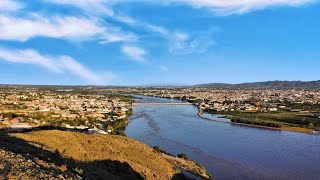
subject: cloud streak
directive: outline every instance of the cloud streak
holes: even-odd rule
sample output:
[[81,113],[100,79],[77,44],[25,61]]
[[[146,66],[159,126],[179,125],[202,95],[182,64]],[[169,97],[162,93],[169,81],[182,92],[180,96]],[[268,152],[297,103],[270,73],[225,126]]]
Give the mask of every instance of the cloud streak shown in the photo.
[[212,30],[208,30],[208,32],[201,32],[196,35],[190,37],[190,35],[185,33],[177,32],[171,34],[170,41],[169,51],[173,54],[181,55],[194,54],[199,54],[206,53],[214,44],[215,46],[215,42],[213,39],[213,34]]
[[46,57],[41,55],[37,52],[31,49],[19,50],[12,50],[8,49],[0,48],[0,59],[4,60],[5,61],[13,63],[28,64],[38,65],[47,69],[54,72],[61,73],[63,72],[59,66],[57,64],[56,66],[55,60],[52,59],[54,58]]
[[26,64],[37,65],[44,68],[56,73],[70,73],[79,77],[91,83],[99,85],[109,83],[108,80],[111,81],[117,77],[113,74],[108,72],[109,77],[104,77],[97,74],[92,71],[76,60],[69,56],[64,56],[66,55],[54,57],[52,56],[42,55],[36,51],[32,49],[28,49],[20,50],[12,49],[0,48],[0,60],[12,63]]
[[0,15],[0,39],[5,40],[12,40],[24,42],[32,38],[37,37],[45,37],[62,39],[66,39],[74,41],[98,40],[102,43],[119,42],[126,42],[135,41],[136,39],[135,35],[130,33],[123,32],[121,29],[111,26],[106,27],[97,23],[94,19],[90,19],[78,17],[68,16],[65,17],[57,16],[50,18],[46,18],[36,14],[32,15],[34,16],[28,17],[22,17],[16,18],[16,17]]
[[23,6],[22,4],[16,1],[12,0],[1,0],[0,3],[0,10],[3,11],[16,11],[22,8]]
[[[110,1],[109,5],[110,4],[125,3],[133,3],[131,2],[140,3],[146,3],[163,5],[168,6],[166,5],[184,4],[189,5],[196,8],[207,8],[211,10],[215,13],[219,15],[225,15],[242,14],[257,10],[263,9],[271,7],[283,6],[296,7],[307,4],[317,2],[320,0],[162,0],[158,1],[142,0],[119,0],[117,1]],[[99,0],[104,1],[106,0]]]
[[110,4],[110,0],[47,0],[45,1],[61,5],[67,5],[76,7],[85,11],[89,14],[94,14],[98,15],[98,14],[102,15],[113,16],[114,14],[114,12],[110,6],[107,5]]
[[[185,39],[181,39],[179,36],[180,33],[173,32],[162,26],[151,24],[146,22],[140,21],[129,16],[121,15],[117,14],[116,12],[112,11],[112,13],[98,14],[94,14],[97,18],[101,18],[107,15],[108,17],[113,19],[117,21],[128,25],[135,28],[140,28],[144,29],[148,33],[154,33],[167,40],[169,44],[169,51],[174,54],[181,54],[204,53],[213,44],[212,40],[207,41],[198,35],[191,36],[191,35],[184,33],[189,37]],[[112,5],[119,3],[123,3],[130,2],[127,0],[117,1],[95,0],[97,1],[89,0],[47,0],[53,3],[66,5],[70,5],[81,9],[88,14],[92,14],[92,6],[97,6],[109,9],[112,9]],[[144,61],[144,57],[143,57],[146,53],[146,51],[140,47],[126,46],[122,46],[121,49],[122,53],[123,53],[131,59],[139,62]],[[112,38],[105,38],[108,39],[113,39],[117,40],[115,36]],[[143,0],[137,1],[140,2],[144,2]]]
[[288,6],[295,7],[310,3],[316,2],[318,0],[168,0],[165,2],[172,3],[185,3],[197,8],[208,8],[212,10],[214,12],[220,15],[242,14],[247,13],[254,10],[264,9],[269,7],[284,6]]
[[162,0],[158,1],[142,0],[134,0],[136,1],[130,0],[46,0],[58,4],[66,4],[78,7],[89,12],[109,12],[108,15],[114,15],[114,11],[112,9],[112,5],[123,3],[133,3],[131,2],[140,3],[147,3],[164,5],[177,4],[185,4],[190,5],[196,8],[209,8],[215,12],[222,15],[241,14],[249,12],[253,10],[257,10],[266,8],[270,7],[281,6],[288,6],[295,7],[314,2],[318,2],[318,0]]
[[147,53],[144,49],[136,46],[131,46],[125,45],[121,47],[122,52],[128,56],[130,58],[135,61],[142,62],[144,61],[144,57]]
[[78,62],[72,58],[68,56],[62,56],[59,58],[61,64],[64,68],[66,70],[77,76],[82,77],[82,78],[87,80],[92,83],[96,84],[100,84],[104,82],[103,81],[102,78],[98,75],[94,73],[83,65]]

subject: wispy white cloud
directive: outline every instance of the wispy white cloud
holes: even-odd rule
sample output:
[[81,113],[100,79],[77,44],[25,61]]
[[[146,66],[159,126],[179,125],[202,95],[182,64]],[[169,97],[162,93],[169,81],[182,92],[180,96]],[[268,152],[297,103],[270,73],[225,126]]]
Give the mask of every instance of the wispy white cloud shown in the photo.
[[158,68],[163,71],[168,71],[169,70],[167,66],[163,65],[159,65]]
[[156,32],[154,33],[159,33],[160,35],[167,36],[170,34],[169,30],[164,27],[160,26],[147,23],[142,23],[142,26],[151,31]]
[[37,52],[34,50],[30,49],[20,50],[13,49],[8,49],[0,48],[0,59],[13,63],[29,64],[38,65],[47,69],[58,73],[62,73],[63,72],[60,67],[56,64],[52,57],[46,57],[41,55]]
[[78,17],[69,16],[65,17],[57,16],[50,18],[43,17],[37,14],[34,14],[30,17],[16,17],[10,16],[0,15],[0,39],[5,40],[26,41],[32,38],[37,37],[45,37],[65,39],[76,41],[92,40],[93,39],[100,41],[104,43],[111,42],[118,42],[122,41],[127,42],[137,40],[134,34],[124,32],[120,29],[112,26],[105,27],[104,25],[100,25],[96,20]]
[[[152,24],[140,21],[137,20],[129,17],[125,17],[125,23],[127,20],[129,25],[142,28],[150,32],[157,34],[168,41],[169,52],[173,54],[184,54],[203,53],[207,52],[208,49],[215,44],[215,43],[212,37],[211,37],[213,33],[215,28],[212,28],[206,31],[207,32],[194,33],[191,35],[185,32],[178,32],[172,31],[162,26]],[[124,52],[124,48],[121,48],[123,52],[128,55],[128,52]],[[126,51],[132,51],[134,50],[126,48]],[[140,59],[142,58],[137,58]]]
[[[22,50],[12,49],[0,48],[0,60],[6,61],[12,63],[26,64],[37,65],[45,68],[53,72],[58,73],[70,73],[79,77],[91,83],[96,84],[102,84],[109,83],[117,77],[112,73],[102,75],[95,73],[91,70],[76,60],[71,57],[63,55],[64,56],[51,56],[43,55],[32,49],[26,49]],[[104,75],[109,75],[107,76]]]
[[97,73],[92,70],[91,70],[76,60],[71,57],[67,56],[63,55],[65,56],[60,56],[59,59],[58,63],[60,63],[60,67],[66,72],[70,73],[83,79],[92,84],[99,85],[103,85],[112,83],[118,80],[118,76],[115,74],[111,72],[105,72]]
[[[49,2],[62,5],[68,5],[76,7],[84,11],[84,13],[94,17],[102,19],[107,16],[107,17],[119,22],[126,24],[132,27],[146,30],[146,31],[158,34],[167,39],[170,35],[170,32],[165,28],[161,26],[156,25],[144,22],[118,12],[113,11],[112,5],[119,3],[131,2],[127,0],[46,0]],[[143,57],[146,53],[146,51],[140,47],[128,46],[122,46],[121,48],[122,52],[133,60],[138,61],[143,61],[144,59]],[[129,33],[125,34],[123,33],[119,36],[112,34],[112,38],[106,35],[105,41],[101,41],[101,43],[108,43],[111,41],[122,41],[122,39],[130,39],[133,41],[137,41],[138,37]]]
[[0,3],[0,10],[3,11],[16,11],[22,8],[23,6],[23,4],[15,0],[1,0]]
[[117,42],[133,42],[138,41],[139,37],[135,34],[131,32],[128,32],[124,31],[120,28],[115,26],[109,25],[109,27],[106,27],[104,33],[101,34],[101,38],[100,43],[103,44]]
[[[213,31],[212,29],[207,30],[207,32],[193,33],[195,34],[191,35],[185,32],[175,32],[168,29],[162,26],[152,24],[139,21],[129,17],[126,17],[124,21],[129,23],[129,25],[142,28],[150,32],[157,34],[168,41],[169,52],[173,54],[186,54],[201,53],[205,53],[211,46],[215,44],[215,43],[211,36]],[[142,52],[144,51],[133,50],[133,48],[127,48],[122,47],[122,52],[129,56],[128,53],[134,54],[132,51],[137,52]],[[141,61],[142,58],[135,57],[136,61]]]
[[212,36],[214,31],[210,29],[206,32],[199,32],[192,36],[186,33],[182,32],[175,32],[171,34],[169,41],[169,51],[173,54],[181,55],[192,54],[197,54],[206,53],[214,44],[215,46],[215,42]]
[[163,5],[167,6],[168,5],[182,4],[186,4],[196,8],[208,8],[217,14],[221,15],[242,14],[250,12],[254,10],[265,9],[263,8],[282,6],[286,6],[295,7],[314,2],[319,2],[319,0],[160,0],[156,1],[144,0],[117,0],[113,1],[111,0],[109,4],[124,3],[133,3],[131,2],[140,3],[147,3]]
[[137,21],[131,17],[124,15],[117,15],[113,18],[122,23],[124,23],[132,26],[137,24]]
[[97,84],[103,84],[103,80],[101,77],[90,70],[83,65],[79,63],[79,62],[68,56],[61,56],[60,58],[60,62],[66,71],[67,70],[73,74],[87,80],[92,83]]
[[318,0],[165,0],[169,3],[185,3],[197,8],[209,8],[215,12],[216,13],[222,15],[241,14],[249,12],[255,10],[264,9],[264,8],[280,6],[290,6],[295,7],[303,5],[309,3],[315,2]]
[[[166,34],[167,30],[163,27],[143,22],[135,19],[129,16],[125,15],[122,14],[113,10],[113,5],[120,3],[132,2],[134,1],[126,0],[46,0],[46,1],[57,4],[64,5],[68,5],[79,8],[80,9],[91,16],[99,17],[102,18],[107,16],[108,17],[119,22],[124,23],[131,26],[140,27],[153,32],[162,34]],[[142,0],[138,0],[137,3],[141,2],[145,2]]]
[[47,0],[45,1],[61,5],[68,5],[76,7],[85,11],[90,14],[94,14],[99,15],[97,14],[104,15],[113,16],[114,12],[110,6],[107,5],[110,4],[110,0],[109,1],[107,0]]
[[132,59],[133,60],[140,62],[144,61],[144,57],[147,53],[144,49],[136,46],[134,46],[125,45],[121,47],[122,52]]

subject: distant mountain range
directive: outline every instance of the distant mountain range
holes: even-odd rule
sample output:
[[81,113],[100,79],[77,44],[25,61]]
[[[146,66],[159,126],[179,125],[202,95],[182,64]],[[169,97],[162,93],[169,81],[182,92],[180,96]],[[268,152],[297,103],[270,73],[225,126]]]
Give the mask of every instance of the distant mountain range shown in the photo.
[[9,88],[30,87],[35,87],[47,89],[60,89],[66,91],[71,90],[75,90],[79,89],[84,90],[100,88],[113,87],[117,88],[124,87],[154,87],[158,88],[173,87],[191,87],[214,88],[219,88],[242,89],[271,89],[269,88],[280,89],[320,89],[320,80],[316,81],[272,81],[260,82],[242,83],[238,84],[218,83],[212,83],[192,85],[181,84],[177,83],[169,84],[155,84],[131,86],[127,86],[125,85],[121,86],[103,85],[98,86],[96,85],[30,85],[8,84],[0,84],[0,88]]
[[285,89],[291,89],[295,88],[310,89],[320,89],[320,80],[318,81],[310,81],[306,82],[302,81],[275,81],[259,82],[249,83],[233,84],[219,83],[215,83],[203,84],[195,85],[195,87],[201,87],[220,88],[233,88],[231,89],[238,88],[248,88],[257,89],[266,88]]

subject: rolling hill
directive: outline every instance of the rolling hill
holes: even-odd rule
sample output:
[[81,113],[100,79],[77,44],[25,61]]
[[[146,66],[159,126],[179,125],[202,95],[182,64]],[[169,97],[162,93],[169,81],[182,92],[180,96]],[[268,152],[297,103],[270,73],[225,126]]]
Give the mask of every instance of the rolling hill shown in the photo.
[[[9,179],[101,179],[185,179],[180,168],[202,175],[206,179],[209,177],[203,168],[198,167],[193,161],[171,158],[164,156],[143,143],[126,137],[111,135],[91,135],[74,132],[55,130],[43,130],[25,133],[3,134],[0,135],[0,178]],[[184,165],[179,168],[179,164]]]
[[266,88],[285,89],[292,89],[296,88],[307,89],[319,89],[320,87],[320,80],[318,81],[307,81],[309,82],[301,81],[272,81],[262,82],[246,83],[236,84],[216,83],[212,83],[195,85],[194,87],[198,87],[217,88],[230,88],[234,89],[235,88],[243,88],[262,89]]

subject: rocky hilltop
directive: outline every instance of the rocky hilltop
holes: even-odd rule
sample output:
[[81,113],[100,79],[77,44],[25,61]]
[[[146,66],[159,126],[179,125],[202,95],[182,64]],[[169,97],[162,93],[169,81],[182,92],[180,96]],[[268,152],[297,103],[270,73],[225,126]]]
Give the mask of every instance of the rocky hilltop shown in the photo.
[[[142,143],[126,137],[110,135],[90,135],[81,133],[55,130],[43,130],[25,133],[2,134],[0,144],[0,179],[15,179],[19,178],[36,179],[129,179],[183,179],[187,178],[179,171],[183,168],[189,171],[193,169],[196,174],[201,174],[204,179],[209,178],[204,170],[198,167],[180,167],[174,162],[168,160],[168,158]],[[193,164],[185,160],[187,164]]]

